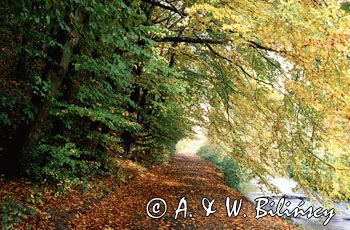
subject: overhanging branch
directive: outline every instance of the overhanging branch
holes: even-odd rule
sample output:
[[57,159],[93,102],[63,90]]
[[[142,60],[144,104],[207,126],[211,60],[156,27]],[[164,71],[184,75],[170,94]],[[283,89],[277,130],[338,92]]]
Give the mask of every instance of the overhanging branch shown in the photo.
[[153,39],[157,42],[171,42],[180,43],[182,42],[186,43],[190,43],[207,44],[205,43],[212,44],[223,44],[228,41],[226,40],[221,40],[209,39],[201,38],[183,37],[166,37],[162,38],[159,38]]
[[142,2],[156,6],[173,12],[178,14],[182,17],[185,17],[187,14],[184,12],[182,12],[176,8],[173,4],[170,4],[170,6],[162,4],[161,2],[149,0],[141,0]]
[[[195,37],[197,38],[189,37],[171,37],[155,38],[154,41],[159,42],[169,42],[182,43],[180,42],[187,43],[208,44],[224,44],[230,41],[231,40],[225,39],[213,39],[201,38],[198,36]],[[248,40],[248,44],[253,47],[259,49],[273,52],[278,53],[285,53],[287,52],[282,50],[278,50],[268,47],[264,46],[256,42]]]
[[283,51],[276,50],[272,48],[264,46],[256,42],[249,40],[247,41],[251,44],[250,45],[256,48],[264,50],[273,52],[278,53],[286,53],[286,51],[281,50]]

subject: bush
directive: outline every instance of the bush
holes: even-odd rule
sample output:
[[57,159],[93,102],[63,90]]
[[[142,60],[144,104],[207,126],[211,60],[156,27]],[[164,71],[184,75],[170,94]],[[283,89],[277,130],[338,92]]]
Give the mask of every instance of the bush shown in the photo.
[[2,229],[6,230],[9,229],[14,229],[14,225],[19,222],[23,219],[27,219],[27,218],[36,214],[35,208],[31,206],[25,205],[24,203],[17,200],[9,196],[6,196],[1,202],[1,221]]
[[244,177],[244,173],[242,169],[238,163],[230,156],[219,149],[215,147],[207,145],[202,147],[201,147],[197,153],[200,156],[206,160],[208,160],[215,164],[223,173],[224,175],[225,183],[232,188],[236,189],[237,190],[241,190],[240,185],[243,180],[242,180]]
[[15,105],[15,100],[12,98],[1,92],[0,93],[0,127],[4,125],[11,125],[11,120],[8,114],[3,111],[7,111]]
[[30,163],[27,169],[27,174],[34,179],[41,182],[46,181],[52,183],[54,183],[60,187],[65,188],[82,183],[88,176],[94,174],[100,167],[101,159],[97,159],[97,154],[85,149],[81,148],[75,144],[70,142],[64,142],[60,144],[55,140],[41,140],[30,153]]

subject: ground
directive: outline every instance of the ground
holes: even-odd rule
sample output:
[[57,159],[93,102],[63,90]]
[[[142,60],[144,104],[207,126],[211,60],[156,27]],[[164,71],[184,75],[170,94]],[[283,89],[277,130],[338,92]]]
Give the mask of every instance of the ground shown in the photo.
[[[246,199],[243,195],[224,184],[224,180],[222,175],[214,165],[196,156],[182,155],[180,154],[168,163],[154,167],[142,174],[136,177],[129,185],[117,190],[97,204],[91,205],[86,212],[78,214],[69,222],[69,228],[73,229],[295,229],[289,222],[277,217],[265,217],[258,220],[254,219],[255,213],[255,206]],[[146,213],[146,208],[148,201],[155,197],[161,198],[166,201],[168,209],[165,215],[159,219],[151,219]],[[228,195],[233,200],[243,199],[243,204],[239,216],[228,218],[226,212],[225,199]],[[201,203],[203,196],[215,200],[213,207],[218,210],[213,214],[207,217]],[[182,197],[186,197],[188,211],[186,220],[183,217],[183,212],[180,213],[178,219],[175,221],[175,209],[177,208]],[[243,212],[248,216],[243,219]]]
[[[277,217],[266,217],[255,220],[255,206],[251,203],[240,193],[225,185],[222,173],[211,163],[195,155],[178,154],[169,162],[151,167],[147,170],[130,161],[117,162],[120,172],[124,179],[120,180],[120,176],[110,177],[96,177],[92,182],[93,186],[88,192],[81,192],[75,189],[71,190],[64,194],[56,196],[54,189],[34,184],[25,179],[14,180],[0,177],[0,197],[10,197],[27,206],[32,204],[37,214],[25,219],[21,213],[29,214],[23,208],[17,209],[11,206],[12,214],[21,218],[21,222],[12,226],[12,229],[107,229],[218,229],[296,229],[291,223]],[[155,197],[162,198],[167,204],[167,213],[159,219],[151,219],[146,212],[147,203]],[[238,216],[229,218],[227,214],[225,201],[226,197],[230,197],[231,201],[242,199],[243,203]],[[216,200],[212,208],[218,211],[205,218],[205,211],[202,206],[203,197]],[[187,218],[183,218],[184,213],[180,212],[178,217],[175,221],[175,212],[183,196],[187,202]],[[248,215],[245,219],[242,214]],[[153,210],[151,205],[149,211]]]

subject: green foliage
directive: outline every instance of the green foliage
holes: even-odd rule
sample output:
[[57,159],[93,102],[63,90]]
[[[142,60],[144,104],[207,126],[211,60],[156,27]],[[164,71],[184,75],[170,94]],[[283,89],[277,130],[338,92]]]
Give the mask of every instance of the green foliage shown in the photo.
[[28,122],[34,118],[35,114],[37,111],[37,110],[31,101],[27,99],[26,99],[22,102],[23,108],[23,115],[24,115],[22,119]]
[[17,200],[14,198],[10,196],[6,196],[6,197],[2,199],[0,204],[1,206],[1,222],[2,228],[3,230],[7,230],[14,229],[14,225],[20,222],[20,221],[36,214],[35,208],[31,206],[29,206],[22,202]]
[[[73,185],[76,185],[82,182],[82,179],[86,178],[90,175],[94,174],[100,166],[100,162],[97,157],[99,154],[93,153],[86,149],[80,148],[74,143],[69,142],[69,139],[58,136],[53,139],[48,139],[40,141],[36,147],[30,152],[30,165],[28,166],[27,173],[33,178],[41,182],[45,181],[57,184],[59,187],[68,188]],[[56,144],[60,142],[60,145]]]
[[348,2],[342,2],[341,5],[341,9],[342,9],[348,13],[350,13],[350,3]]
[[32,81],[33,79],[32,85],[31,83],[32,89],[33,94],[38,96],[42,98],[45,98],[48,94],[49,90],[50,92],[50,86],[51,88],[50,82],[45,81],[38,75],[34,75]]
[[11,123],[11,121],[7,114],[3,112],[0,112],[0,123],[6,125],[10,125]]
[[12,98],[2,93],[0,93],[0,125],[9,125],[11,124],[11,120],[7,113],[4,111],[7,111],[14,106],[15,102]]
[[[144,7],[137,2],[130,4],[123,1],[103,2],[84,0],[82,1],[32,1],[6,2],[7,15],[9,19],[6,26],[13,29],[8,31],[3,24],[4,31],[20,39],[13,42],[17,50],[16,56],[19,60],[25,58],[29,64],[26,68],[28,75],[25,79],[18,79],[20,91],[25,92],[18,105],[22,109],[21,120],[28,124],[34,119],[41,101],[50,100],[49,117],[39,139],[26,158],[28,175],[37,180],[69,185],[78,183],[82,179],[97,172],[104,173],[108,170],[109,156],[125,155],[122,144],[129,140],[123,140],[123,133],[128,132],[133,138],[132,143],[128,143],[132,148],[130,158],[140,161],[159,162],[168,158],[174,151],[175,143],[186,135],[190,128],[184,104],[179,103],[178,96],[184,97],[185,91],[181,77],[174,68],[169,67],[169,61],[154,52],[153,34],[159,34],[162,30],[149,23]],[[57,64],[50,49],[62,49],[64,45],[57,31],[63,32],[75,33],[79,41],[69,62],[69,69],[56,95],[52,94],[53,84],[45,78],[45,71],[53,65]],[[10,122],[8,116],[1,113],[0,120],[7,124]]]
[[224,175],[225,183],[229,186],[235,189],[240,190],[241,188],[240,186],[242,182],[243,182],[245,177],[244,172],[238,163],[230,156],[226,154],[221,150],[217,147],[215,147],[210,145],[206,145],[202,147],[201,147],[197,153],[200,156],[206,160],[210,161],[214,164],[222,171]]

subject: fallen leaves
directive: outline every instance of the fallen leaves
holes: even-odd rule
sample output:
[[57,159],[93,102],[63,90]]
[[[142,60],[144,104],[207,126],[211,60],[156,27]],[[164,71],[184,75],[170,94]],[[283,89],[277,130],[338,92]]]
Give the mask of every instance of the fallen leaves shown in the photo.
[[[223,184],[223,176],[214,165],[198,157],[192,157],[179,155],[167,164],[160,165],[153,167],[148,171],[133,178],[129,184],[120,186],[106,195],[97,195],[97,188],[84,194],[75,190],[61,197],[55,197],[53,192],[48,189],[43,189],[41,198],[36,207],[37,215],[33,217],[23,220],[21,224],[16,226],[16,229],[26,229],[30,226],[33,229],[101,229],[105,230],[118,229],[228,229],[296,229],[289,222],[277,217],[268,217],[258,220],[254,219],[255,206],[238,192]],[[34,201],[35,196],[31,185],[24,180],[16,181],[9,181],[0,177],[0,181],[4,189],[0,191],[1,197],[12,192],[22,200],[29,198]],[[162,197],[168,203],[168,211],[161,219],[152,219],[147,216],[145,208],[148,201],[154,197]],[[244,199],[241,212],[248,214],[247,219],[240,216],[228,219],[225,208],[225,199],[228,195],[233,199]],[[206,218],[201,204],[201,200],[204,196],[215,200],[214,206],[218,211]],[[182,196],[188,201],[188,211],[186,220],[180,213],[178,220],[174,219],[175,211]],[[99,188],[106,185],[110,186],[117,182],[113,178],[101,177]],[[138,168],[132,163],[127,161],[126,165]],[[126,176],[131,177],[131,173]]]
[[[71,220],[69,227],[76,229],[172,229],[174,228],[181,229],[185,228],[194,229],[292,229],[296,228],[281,218],[266,217],[259,220],[254,220],[255,212],[255,207],[241,194],[223,184],[223,176],[212,164],[197,157],[177,156],[168,164],[153,167],[150,171],[140,175],[126,186],[115,191],[108,197],[95,206],[90,208],[85,215],[81,215]],[[147,217],[145,208],[148,201],[154,197],[160,197],[167,201],[168,207],[168,212],[161,218],[156,220]],[[224,203],[227,196],[229,196],[233,199],[244,199],[244,204],[242,208],[242,213],[247,213],[247,218],[240,217],[232,218],[227,217]],[[215,214],[205,217],[203,208],[201,206],[201,200],[203,196],[207,196],[218,201],[214,206],[218,209]],[[174,220],[174,213],[182,196],[188,200],[188,218],[184,219],[180,213],[180,219]],[[192,218],[189,217],[191,212]]]

